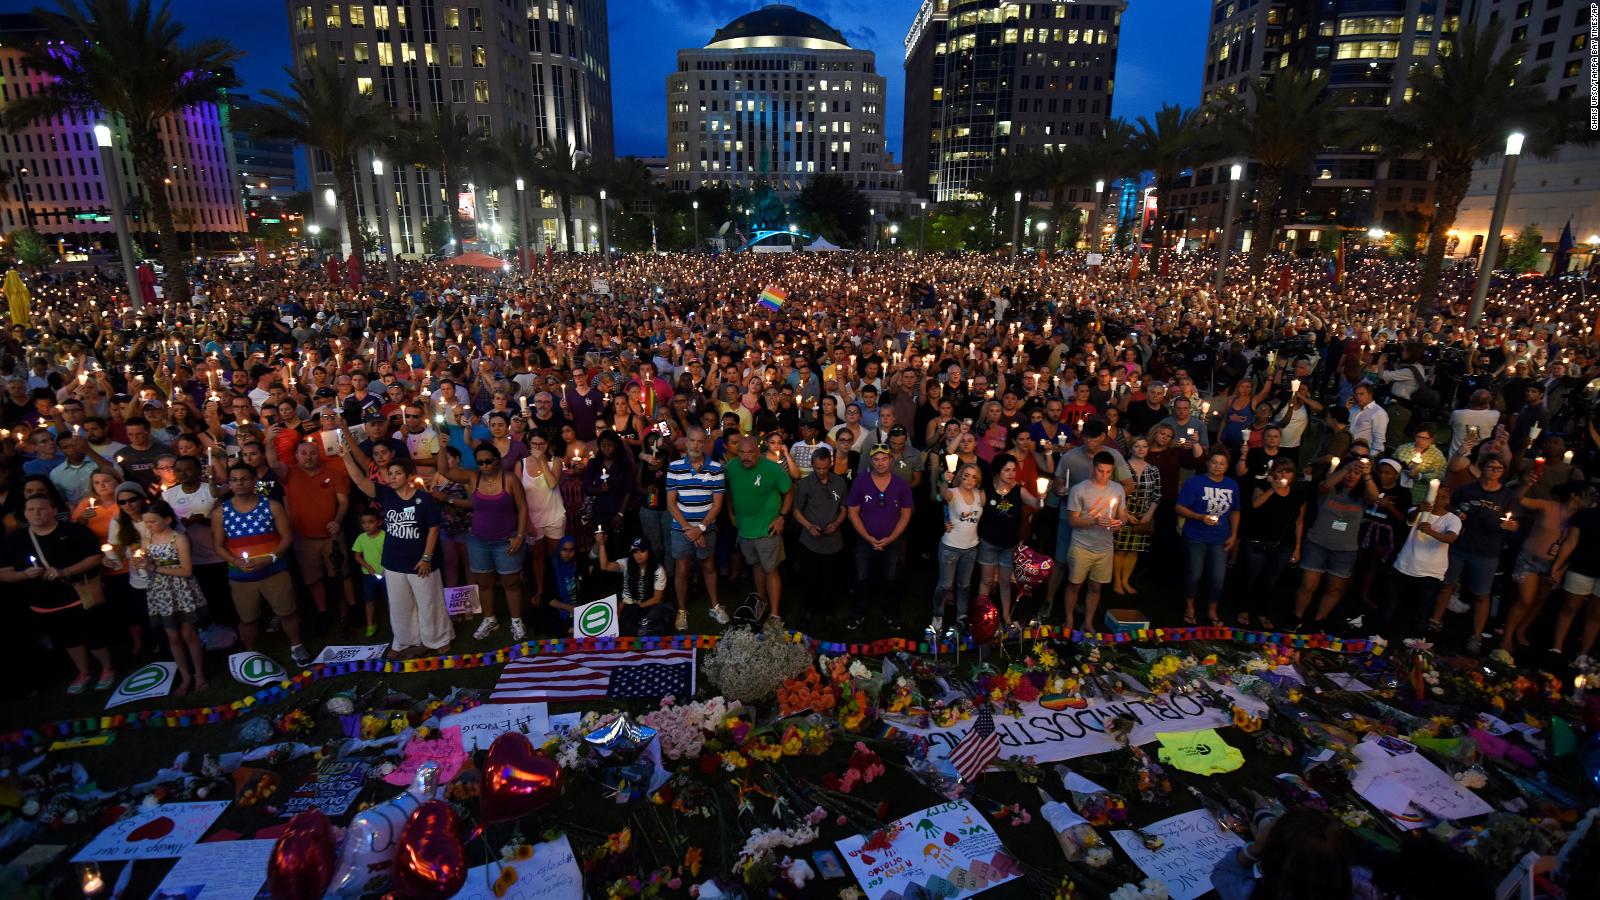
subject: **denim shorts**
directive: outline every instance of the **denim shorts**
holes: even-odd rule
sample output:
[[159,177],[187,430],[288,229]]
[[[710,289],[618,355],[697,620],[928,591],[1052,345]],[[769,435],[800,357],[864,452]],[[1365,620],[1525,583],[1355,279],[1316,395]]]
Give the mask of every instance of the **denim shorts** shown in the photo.
[[1532,574],[1542,576],[1549,575],[1552,570],[1554,561],[1551,557],[1530,553],[1525,546],[1519,552],[1513,568],[1513,577],[1520,581],[1525,575]]
[[715,525],[708,526],[703,533],[703,546],[698,547],[688,539],[683,531],[674,529],[671,533],[671,555],[674,560],[691,559],[705,560],[709,558],[716,552],[717,542],[717,530]]
[[1353,572],[1359,551],[1352,550],[1346,551],[1329,549],[1311,540],[1306,540],[1303,544],[1300,566],[1302,571],[1321,573],[1347,580]]
[[982,566],[998,566],[1004,569],[1009,570],[1013,568],[1013,557],[1015,548],[1004,548],[980,539],[978,550],[978,563]]
[[509,540],[485,540],[469,534],[467,539],[469,571],[475,574],[496,573],[502,575],[521,574],[523,553],[519,550],[516,554],[509,551]]
[[1460,584],[1468,595],[1479,597],[1488,596],[1492,591],[1498,560],[1496,556],[1472,554],[1458,551],[1452,547],[1449,556],[1449,564],[1444,581],[1446,585]]

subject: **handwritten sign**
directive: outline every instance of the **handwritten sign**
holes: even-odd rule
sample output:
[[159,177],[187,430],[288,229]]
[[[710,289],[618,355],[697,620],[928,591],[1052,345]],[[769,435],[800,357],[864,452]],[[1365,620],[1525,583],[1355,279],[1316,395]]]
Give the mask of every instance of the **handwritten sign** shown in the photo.
[[287,817],[315,808],[332,817],[341,815],[348,810],[365,785],[367,770],[366,763],[354,760],[327,759],[323,761],[312,776],[297,788],[281,807],[281,815]]
[[969,802],[958,800],[918,812],[890,823],[878,831],[841,840],[836,844],[870,900],[908,896],[919,889],[926,896],[958,900],[1019,877],[1021,870],[987,820]]
[[[1194,731],[1232,725],[1231,711],[1208,706],[1194,695],[1155,695],[1122,701],[1091,701],[1085,709],[1052,711],[1038,703],[1023,703],[1021,717],[995,716],[995,728],[1001,739],[1001,757],[1032,757],[1039,763],[1060,761],[1117,750],[1120,745],[1107,732],[1109,724],[1120,715],[1130,716],[1137,722],[1131,733],[1132,743],[1141,745],[1156,740],[1157,733]],[[926,736],[932,745],[931,758],[945,758],[972,727],[970,720],[945,728],[913,722],[899,725],[902,731]],[[1222,694],[1257,715],[1265,706],[1258,700],[1224,688]]]
[[455,727],[459,730],[463,749],[468,752],[488,748],[495,738],[504,733],[513,731],[525,734],[537,747],[551,731],[547,702],[510,704],[485,704],[464,712],[443,717],[440,724],[445,728]]
[[313,662],[317,664],[333,664],[382,659],[389,646],[385,644],[376,644],[372,645],[326,645]]
[[479,599],[478,588],[476,584],[444,589],[444,596],[447,614],[451,616],[470,615],[480,614],[482,610]]
[[1157,850],[1148,850],[1139,836],[1132,830],[1112,831],[1113,838],[1145,875],[1165,882],[1171,900],[1194,900],[1212,889],[1210,874],[1217,860],[1246,845],[1242,839],[1225,829],[1206,811],[1202,809],[1165,819],[1144,828],[1145,832],[1163,838],[1163,846]]
[[254,900],[266,879],[268,863],[275,840],[232,840],[197,844],[182,856],[161,882],[155,893],[157,898],[182,897],[191,900]]
[[[553,840],[535,845],[531,859],[508,864],[497,862],[469,870],[464,886],[454,900],[564,900],[584,896],[582,874],[567,836],[563,834]],[[497,883],[507,884],[499,896],[491,886]],[[514,876],[503,873],[508,869],[514,871]]]
[[429,739],[413,739],[408,742],[403,752],[403,759],[395,770],[384,779],[390,784],[399,786],[410,785],[419,767],[428,762],[437,762],[439,767],[439,784],[447,784],[458,774],[466,759],[466,754],[462,747],[459,728],[441,728],[438,737]]
[[229,805],[230,801],[161,804],[149,809],[140,809],[129,817],[107,826],[74,857],[74,862],[93,861],[102,862],[181,857],[191,849]]
[[1352,777],[1352,785],[1356,792],[1386,811],[1397,824],[1406,829],[1424,827],[1429,824],[1424,818],[1405,814],[1405,810],[1391,810],[1401,786],[1411,791],[1410,806],[1442,819],[1459,820],[1487,814],[1493,811],[1490,805],[1457,782],[1417,751],[1415,745],[1399,739],[1386,737],[1381,739],[1365,739],[1355,747],[1355,754],[1361,761]]

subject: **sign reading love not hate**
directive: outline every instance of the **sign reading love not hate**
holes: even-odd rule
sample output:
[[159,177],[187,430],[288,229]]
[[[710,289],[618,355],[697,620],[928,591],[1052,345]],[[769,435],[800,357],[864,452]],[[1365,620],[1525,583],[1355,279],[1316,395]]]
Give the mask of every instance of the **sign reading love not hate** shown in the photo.
[[148,809],[141,808],[132,815],[106,827],[74,857],[74,862],[92,861],[103,862],[176,857],[184,855],[204,834],[229,805],[229,801],[162,804]]

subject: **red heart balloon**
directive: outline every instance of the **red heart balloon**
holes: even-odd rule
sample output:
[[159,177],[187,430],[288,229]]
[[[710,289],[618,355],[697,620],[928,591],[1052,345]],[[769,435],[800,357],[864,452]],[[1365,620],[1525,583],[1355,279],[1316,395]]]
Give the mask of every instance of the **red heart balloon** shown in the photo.
[[971,618],[968,623],[970,633],[975,644],[980,645],[987,644],[992,640],[999,625],[999,611],[987,596],[980,596],[974,601]]
[[298,814],[287,824],[277,841],[269,858],[268,883],[272,900],[315,900],[322,897],[333,877],[337,856],[331,822],[321,810],[311,809]]
[[506,732],[496,738],[487,754],[482,774],[480,814],[483,824],[492,824],[517,818],[540,808],[552,801],[561,793],[563,770],[556,761],[535,751],[527,737],[519,732]]
[[420,805],[412,814],[400,832],[391,875],[392,893],[398,897],[441,900],[455,895],[465,882],[468,869],[465,852],[458,833],[456,816],[450,805],[444,801],[434,800]]

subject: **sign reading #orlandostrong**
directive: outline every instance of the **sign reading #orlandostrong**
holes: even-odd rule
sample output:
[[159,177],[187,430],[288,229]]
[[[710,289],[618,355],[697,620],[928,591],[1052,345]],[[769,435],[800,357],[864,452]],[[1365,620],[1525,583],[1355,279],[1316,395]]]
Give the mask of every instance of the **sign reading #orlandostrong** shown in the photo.
[[[1040,763],[1060,761],[1112,751],[1120,746],[1107,730],[1112,721],[1123,714],[1136,720],[1129,739],[1136,745],[1156,740],[1156,734],[1202,730],[1232,724],[1232,710],[1212,708],[1195,695],[1159,694],[1114,701],[1093,700],[1083,709],[1051,710],[1037,702],[1023,703],[1021,717],[995,715],[994,724],[1002,745],[1001,757],[1031,758]],[[944,758],[963,738],[973,725],[971,719],[946,727],[913,724],[899,725],[904,732],[926,736],[932,744],[930,758]],[[1215,685],[1224,696],[1256,715],[1266,708],[1263,702],[1220,685]]]

